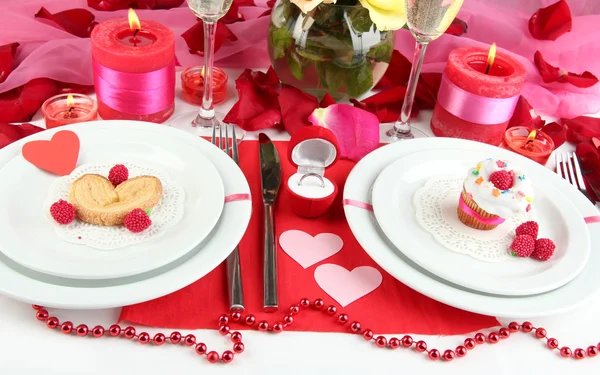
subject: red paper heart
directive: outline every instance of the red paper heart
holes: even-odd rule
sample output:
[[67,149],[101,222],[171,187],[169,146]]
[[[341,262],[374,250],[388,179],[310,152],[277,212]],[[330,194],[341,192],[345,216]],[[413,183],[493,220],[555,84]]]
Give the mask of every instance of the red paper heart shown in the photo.
[[80,142],[78,137],[73,131],[60,131],[55,134],[50,141],[42,140],[32,141],[23,145],[22,150],[23,157],[32,164],[39,168],[60,176],[64,176],[69,174],[75,169],[79,154]]

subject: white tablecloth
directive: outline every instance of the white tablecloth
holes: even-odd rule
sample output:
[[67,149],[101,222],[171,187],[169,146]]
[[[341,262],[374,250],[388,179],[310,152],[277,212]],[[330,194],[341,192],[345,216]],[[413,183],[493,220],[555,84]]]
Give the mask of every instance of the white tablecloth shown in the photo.
[[[11,375],[29,374],[62,375],[200,373],[205,372],[237,375],[246,374],[266,375],[277,374],[342,374],[401,373],[405,371],[452,374],[577,374],[598,373],[600,369],[600,358],[579,361],[561,358],[557,351],[547,350],[544,340],[538,340],[531,334],[518,333],[494,345],[485,344],[469,352],[465,358],[458,358],[449,363],[443,361],[433,362],[421,353],[404,349],[393,350],[376,348],[372,342],[368,343],[359,336],[346,334],[285,332],[278,335],[261,333],[254,331],[242,331],[246,350],[230,364],[212,364],[195,354],[192,348],[170,345],[159,347],[149,345],[143,346],[129,340],[107,337],[99,339],[81,338],[47,329],[43,323],[36,320],[32,306],[0,296],[0,374]],[[534,325],[546,328],[550,337],[558,338],[560,344],[575,348],[585,348],[600,341],[600,295],[588,304],[570,313],[552,317],[531,319]],[[49,313],[63,321],[70,320],[77,324],[84,323],[91,327],[98,324],[107,327],[116,321],[120,309],[88,311],[72,311],[51,309]],[[199,340],[220,353],[231,348],[231,342],[218,334],[216,330],[193,331]],[[430,348],[435,347],[441,351],[462,345],[465,336],[450,336],[444,337],[413,335],[413,337],[425,340]],[[236,99],[234,80],[241,71],[229,71],[229,101],[218,106],[219,111],[227,112]],[[415,126],[430,133],[429,126],[430,112],[421,112]],[[175,115],[198,108],[177,99]],[[269,134],[274,139],[287,139],[287,134],[271,130]],[[44,124],[39,112],[32,123]],[[560,150],[573,150],[572,145],[563,145]],[[150,333],[171,331],[148,329]],[[313,318],[309,315],[300,315],[298,319]],[[247,134],[246,139],[255,138],[256,134]],[[410,332],[394,332],[399,337]],[[500,320],[505,325],[510,320]],[[553,167],[552,159],[548,166]]]

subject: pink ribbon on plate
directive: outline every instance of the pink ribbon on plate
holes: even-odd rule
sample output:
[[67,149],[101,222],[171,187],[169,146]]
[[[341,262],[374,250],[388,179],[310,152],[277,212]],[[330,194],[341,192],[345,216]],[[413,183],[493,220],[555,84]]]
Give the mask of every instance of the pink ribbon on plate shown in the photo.
[[250,200],[251,202],[251,195],[246,193],[240,193],[238,194],[233,194],[226,196],[224,202],[226,203],[238,201],[246,201]]

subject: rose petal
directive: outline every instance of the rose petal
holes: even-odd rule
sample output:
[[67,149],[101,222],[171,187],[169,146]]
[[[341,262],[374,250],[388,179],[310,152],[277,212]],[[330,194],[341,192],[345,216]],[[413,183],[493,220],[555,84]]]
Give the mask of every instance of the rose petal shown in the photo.
[[559,1],[545,8],[541,8],[533,14],[529,21],[529,31],[534,38],[540,40],[555,40],[566,32],[570,32],[572,28],[572,18],[569,6],[566,1],[560,0]]
[[6,146],[11,143],[30,135],[41,131],[45,129],[28,123],[19,125],[16,125],[5,123],[0,122],[0,149]]
[[[358,102],[357,100],[350,100],[357,107],[375,114],[382,123],[394,122],[399,118],[404,98],[406,91],[406,87],[400,86],[396,86],[382,91]],[[417,103],[415,103],[411,113],[411,117],[417,116],[419,111],[419,107]]]
[[279,96],[279,106],[281,111],[282,121],[286,131],[292,136],[296,130],[302,127],[312,125],[308,118],[319,105],[317,98],[300,90],[300,89],[287,85],[282,85],[276,89]]
[[25,122],[30,121],[33,116],[47,98],[57,94],[58,90],[57,84],[53,80],[46,78],[38,78],[30,81],[24,85],[4,93],[0,94],[0,122]]
[[555,149],[559,147],[566,142],[567,138],[567,129],[566,127],[555,122],[552,122],[542,127],[540,130],[545,133],[552,138],[555,146]]
[[[237,5],[241,7],[241,6],[252,7],[256,6],[254,0],[234,0],[235,3],[237,3]],[[274,5],[275,1],[276,0],[269,0],[267,3],[268,6],[271,1]],[[272,5],[271,6],[272,8]]]
[[568,128],[567,133],[567,140],[572,143],[578,143],[590,140],[595,137],[600,138],[600,118],[596,118],[585,116],[581,116],[571,119],[561,119],[560,122]]
[[137,0],[137,8],[142,9],[167,9],[179,7],[185,0]]
[[112,11],[130,8],[141,9],[168,9],[180,6],[185,0],[88,0],[87,2],[88,6],[100,11]]
[[375,115],[362,109],[345,104],[334,104],[326,108],[318,108],[310,115],[309,120],[313,125],[325,127],[332,131],[336,135],[340,148],[340,156],[357,162],[369,153],[376,149],[379,143],[379,121]]
[[[87,5],[92,8],[97,10],[104,11],[113,11],[117,10],[126,9],[130,6],[131,0],[87,0]],[[131,4],[132,6],[135,4]]]
[[408,59],[397,50],[394,50],[388,67],[383,77],[373,89],[385,89],[397,86],[406,86],[410,75],[412,64]]
[[512,117],[508,125],[508,128],[519,126],[523,126],[527,127],[531,129],[539,129],[546,123],[535,111],[528,101],[522,96],[520,96],[516,106]]
[[226,14],[221,18],[221,21],[226,24],[231,24],[236,22],[243,21],[245,20],[244,16],[239,12],[239,7],[236,2],[233,2],[230,8]]
[[598,82],[598,78],[591,73],[587,71],[581,74],[571,73],[553,66],[546,62],[543,58],[541,52],[537,51],[534,55],[534,62],[542,78],[545,83],[558,82],[565,83],[569,83],[577,87],[584,88],[590,87],[594,85]]
[[467,33],[468,27],[467,23],[459,18],[455,18],[451,24],[448,28],[445,33],[457,36],[460,36],[466,33]]
[[[191,53],[204,53],[204,34],[203,21],[198,19],[198,22],[181,35],[184,39]],[[237,40],[237,38],[224,22],[219,21],[216,26],[215,39],[215,52],[218,51],[226,40],[235,41]]]
[[72,9],[52,14],[43,7],[35,15],[36,18],[41,18],[52,22],[66,31],[76,36],[83,38],[89,37],[92,30],[98,23],[95,20],[95,16],[88,9]]
[[0,47],[0,83],[4,82],[13,69],[13,62],[15,54],[17,49],[20,44],[18,43],[13,43],[1,46]]
[[590,140],[577,144],[576,149],[576,154],[579,159],[586,186],[590,197],[596,201],[599,201],[598,197],[600,194],[600,153]]
[[326,93],[319,104],[319,107],[324,108],[326,108],[330,106],[331,105],[336,104],[336,102],[333,98],[329,93]]
[[438,93],[442,78],[442,73],[422,73],[419,80],[415,94],[415,101],[420,109],[434,109],[436,102]]

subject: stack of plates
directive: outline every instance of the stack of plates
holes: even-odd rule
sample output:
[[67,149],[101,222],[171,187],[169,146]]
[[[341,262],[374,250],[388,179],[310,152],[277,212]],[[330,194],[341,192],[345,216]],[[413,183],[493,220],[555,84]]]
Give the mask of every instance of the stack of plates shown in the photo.
[[[0,179],[5,182],[0,187],[0,206],[4,208],[0,213],[0,293],[25,302],[60,308],[83,309],[117,307],[154,299],[182,288],[201,278],[216,267],[226,258],[243,236],[251,216],[251,201],[244,201],[224,205],[224,197],[231,194],[250,194],[248,183],[238,166],[223,152],[205,140],[168,127],[133,121],[100,121],[67,126],[39,133],[0,149]],[[66,242],[59,238],[43,212],[44,203],[50,186],[57,177],[41,171],[26,161],[21,154],[22,144],[34,140],[48,140],[58,130],[72,130],[78,135],[81,144],[78,165],[118,160],[136,160],[140,164],[168,174],[185,189],[185,205],[183,217],[179,223],[162,236],[145,242],[109,251],[97,250],[88,246]]]
[[[579,191],[548,169],[517,154],[492,146],[464,140],[445,138],[429,138],[398,142],[381,148],[362,159],[351,172],[344,189],[344,199],[372,203],[373,212],[352,206],[345,206],[346,217],[357,240],[372,258],[391,275],[412,288],[441,302],[466,310],[499,317],[526,318],[555,314],[572,309],[595,295],[600,289],[600,274],[596,271],[600,266],[600,231],[591,229],[583,217],[600,215],[598,211]],[[535,216],[541,227],[558,245],[554,256],[546,262],[520,258],[509,259],[503,262],[489,263],[448,250],[417,222],[413,200],[414,194],[432,177],[464,175],[479,161],[490,157],[505,160],[524,169],[535,186]]]

